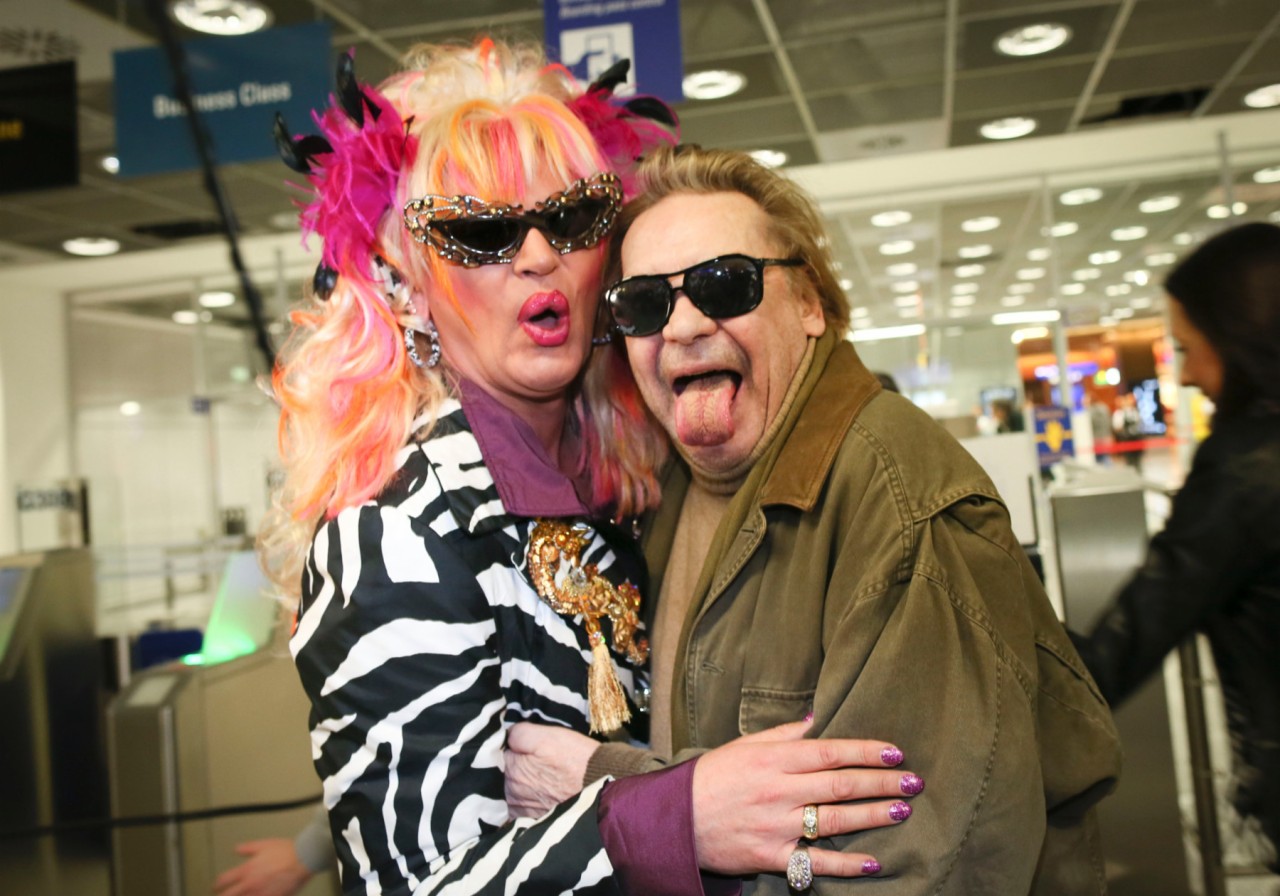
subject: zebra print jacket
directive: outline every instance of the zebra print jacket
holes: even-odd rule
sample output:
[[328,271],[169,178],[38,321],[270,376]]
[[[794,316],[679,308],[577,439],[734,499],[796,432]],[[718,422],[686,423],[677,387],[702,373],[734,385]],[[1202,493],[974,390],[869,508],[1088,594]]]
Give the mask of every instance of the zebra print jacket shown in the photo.
[[[547,607],[527,580],[525,556],[534,520],[508,514],[461,405],[453,398],[443,407],[427,441],[410,443],[397,455],[398,473],[376,500],[343,511],[316,531],[303,576],[300,615],[290,646],[311,706],[311,745],[337,850],[345,894],[620,893],[596,824],[601,782],[541,818],[510,820],[504,798],[502,751],[507,727],[522,720],[557,723],[586,734],[588,727],[586,684],[591,653],[584,627]],[[637,580],[638,559],[616,554],[596,529],[584,557],[613,581]],[[633,700],[640,672],[615,653],[615,667],[628,698]]]

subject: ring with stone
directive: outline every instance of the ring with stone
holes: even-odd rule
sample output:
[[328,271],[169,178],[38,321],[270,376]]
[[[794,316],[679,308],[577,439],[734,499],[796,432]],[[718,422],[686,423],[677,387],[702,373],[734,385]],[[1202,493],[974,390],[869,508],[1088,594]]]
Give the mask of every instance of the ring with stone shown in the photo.
[[807,845],[800,842],[789,858],[787,866],[787,880],[790,887],[796,891],[805,891],[811,886],[813,879],[812,864]]
[[803,807],[802,820],[802,835],[804,839],[812,841],[818,838],[818,810],[816,804],[808,804]]

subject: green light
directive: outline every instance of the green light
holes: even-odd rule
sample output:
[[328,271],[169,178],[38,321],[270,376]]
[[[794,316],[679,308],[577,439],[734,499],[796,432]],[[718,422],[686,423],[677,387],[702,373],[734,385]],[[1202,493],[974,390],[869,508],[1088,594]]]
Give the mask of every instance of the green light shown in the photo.
[[197,666],[202,665],[206,662],[202,654],[195,653],[193,654],[188,654],[181,657],[181,662],[186,665],[191,666]]
[[229,661],[254,652],[258,646],[252,637],[244,632],[221,627],[214,631],[212,626],[206,633],[202,651],[203,665],[213,665]]

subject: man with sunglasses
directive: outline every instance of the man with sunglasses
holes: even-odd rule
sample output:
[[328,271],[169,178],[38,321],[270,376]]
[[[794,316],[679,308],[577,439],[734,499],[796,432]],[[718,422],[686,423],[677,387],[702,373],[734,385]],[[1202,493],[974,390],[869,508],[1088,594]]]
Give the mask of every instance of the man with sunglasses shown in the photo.
[[[1119,769],[1119,744],[1107,707],[1080,661],[1017,540],[996,490],[978,465],[942,428],[902,397],[883,390],[844,337],[850,315],[814,205],[795,185],[742,154],[686,147],[657,153],[640,169],[645,191],[619,214],[606,300],[642,396],[673,442],[677,454],[663,476],[661,507],[644,521],[643,543],[658,600],[653,619],[651,752],[616,742],[597,747],[538,727],[517,726],[509,739],[508,788],[528,795],[559,772],[567,790],[602,773],[629,774],[690,756],[739,736],[811,714],[816,737],[876,736],[900,745],[921,777],[903,776],[902,793],[920,795],[894,819],[912,821],[833,838],[821,836],[828,818],[853,804],[816,806],[796,833],[795,876],[761,875],[744,882],[744,892],[778,894],[804,887],[826,849],[875,854],[879,894],[1098,894],[1107,891],[1092,806],[1111,788]],[[816,878],[815,890],[850,892],[859,882]]]

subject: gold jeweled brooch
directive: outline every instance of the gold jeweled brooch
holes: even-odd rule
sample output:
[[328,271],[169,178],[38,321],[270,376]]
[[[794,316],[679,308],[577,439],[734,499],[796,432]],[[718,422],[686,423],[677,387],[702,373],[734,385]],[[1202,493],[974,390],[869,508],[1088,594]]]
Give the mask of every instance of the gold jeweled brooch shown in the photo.
[[[648,658],[647,638],[635,636],[639,621],[640,593],[630,582],[617,586],[600,574],[596,564],[581,564],[581,552],[588,545],[590,529],[584,525],[539,518],[531,535],[527,556],[530,579],[539,596],[556,612],[568,616],[582,615],[592,650],[588,684],[588,703],[591,733],[609,733],[621,727],[631,716],[601,629],[600,620],[607,615],[612,622],[612,647],[638,665]],[[561,573],[562,561],[566,561],[566,569]]]

